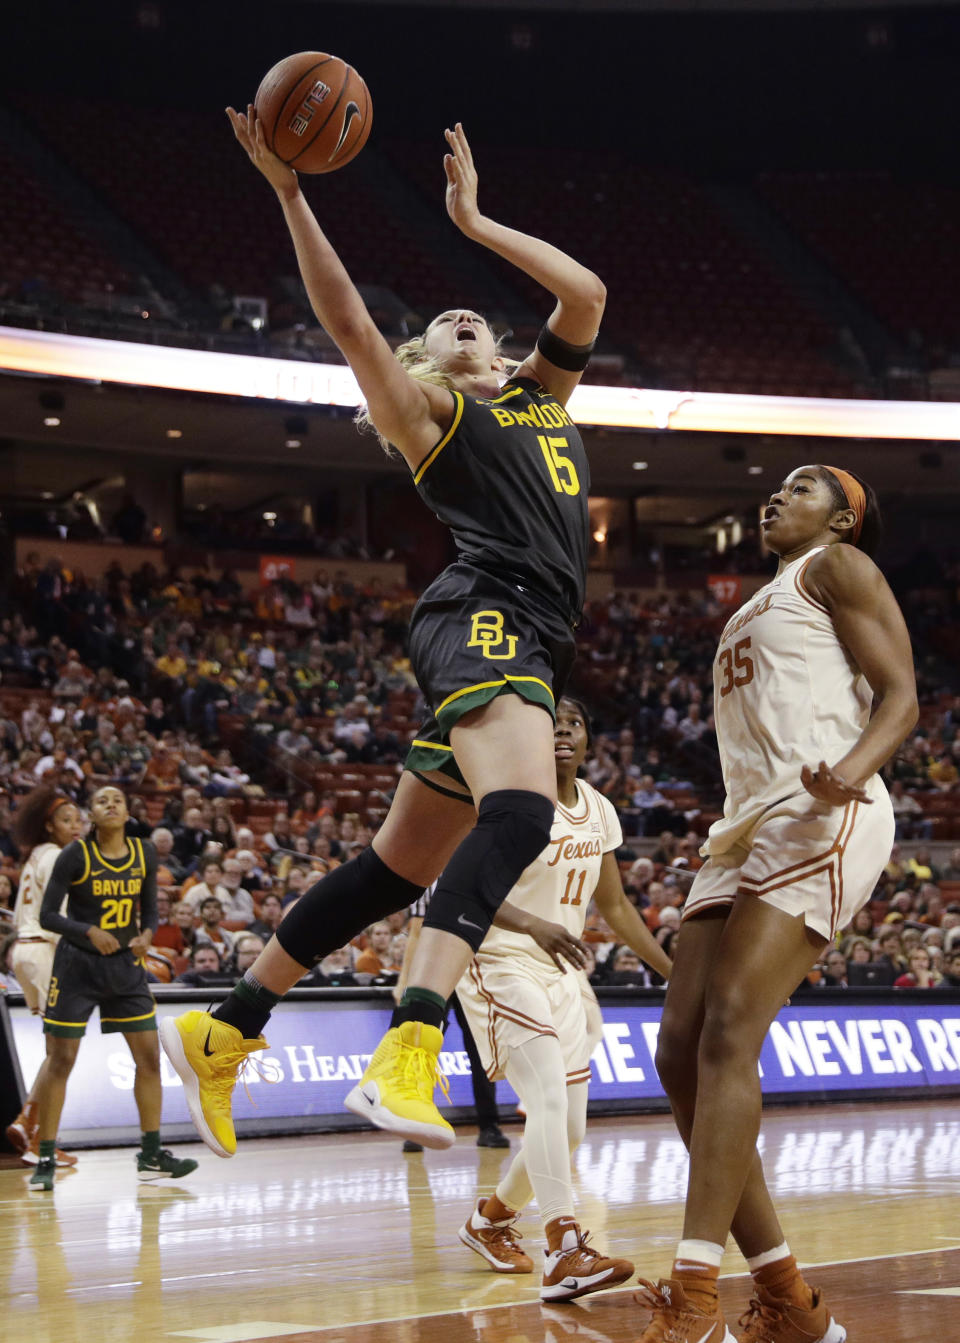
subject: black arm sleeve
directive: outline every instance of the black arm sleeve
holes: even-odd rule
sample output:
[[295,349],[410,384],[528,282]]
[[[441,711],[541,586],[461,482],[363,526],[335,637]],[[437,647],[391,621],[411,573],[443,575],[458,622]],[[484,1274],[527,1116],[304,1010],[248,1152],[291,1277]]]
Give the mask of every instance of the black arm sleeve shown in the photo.
[[140,894],[140,932],[149,931],[154,934],[158,925],[158,913],[156,891],[157,857],[154,845],[148,841],[141,841],[145,860],[145,874]]
[[573,345],[560,337],[550,328],[549,324],[545,324],[538,337],[536,347],[545,358],[556,367],[569,372],[582,372],[586,368],[595,345],[595,340],[586,345]]
[[70,917],[59,912],[65,897],[70,896],[71,884],[82,876],[86,865],[82,847],[75,841],[64,848],[57,859],[44,893],[39,918],[42,927],[65,937],[70,941],[88,949],[89,941],[86,935],[91,924]]

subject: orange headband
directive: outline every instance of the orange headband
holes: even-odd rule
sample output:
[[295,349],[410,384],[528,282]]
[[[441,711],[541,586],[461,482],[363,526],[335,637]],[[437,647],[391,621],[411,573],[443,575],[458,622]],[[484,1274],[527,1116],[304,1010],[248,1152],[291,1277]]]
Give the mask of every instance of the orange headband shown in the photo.
[[62,806],[70,803],[70,798],[63,796],[58,796],[52,801],[47,810],[46,819],[50,821],[58,809]]
[[866,510],[866,496],[863,487],[850,473],[842,469],[830,466],[822,466],[821,469],[828,471],[835,477],[839,484],[849,507],[855,512],[856,519],[853,531],[853,540],[855,545],[859,541]]

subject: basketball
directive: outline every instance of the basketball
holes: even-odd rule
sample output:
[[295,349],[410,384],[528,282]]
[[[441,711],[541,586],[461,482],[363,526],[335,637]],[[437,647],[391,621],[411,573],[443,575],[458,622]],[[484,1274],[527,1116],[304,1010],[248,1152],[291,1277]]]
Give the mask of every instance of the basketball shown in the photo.
[[301,52],[285,58],[272,67],[263,78],[255,98],[256,115],[263,125],[267,146],[284,162],[299,172],[310,174],[326,173],[342,167],[353,159],[366,143],[372,123],[372,102],[365,82],[355,69],[336,56],[320,52]]
[[160,982],[169,983],[175,978],[174,969],[166,948],[149,947],[145,956],[145,969]]

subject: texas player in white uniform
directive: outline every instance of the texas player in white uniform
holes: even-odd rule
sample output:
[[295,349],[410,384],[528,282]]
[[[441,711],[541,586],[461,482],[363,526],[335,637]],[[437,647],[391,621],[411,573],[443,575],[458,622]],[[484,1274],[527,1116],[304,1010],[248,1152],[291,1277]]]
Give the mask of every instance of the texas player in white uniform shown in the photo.
[[879,535],[879,512],[870,487],[843,469],[818,465],[797,468],[771,497],[762,523],[767,545],[779,558],[778,574],[732,617],[724,630],[714,664],[714,712],[727,798],[723,816],[711,829],[688,900],[659,1034],[657,1066],[691,1159],[684,1227],[670,1279],[645,1286],[644,1298],[654,1317],[639,1343],[720,1343],[731,1339],[717,1301],[717,1277],[724,1245],[731,1231],[754,1277],[754,1295],[741,1322],[740,1343],[842,1343],[847,1334],[797,1269],[769,1196],[756,1146],[762,1112],[757,1060],[772,1020],[835,933],[866,903],[887,860],[895,833],[891,803],[878,773],[917,721],[913,658],[904,620],[890,589],[870,557]]
[[[20,874],[14,916],[17,938],[12,954],[13,970],[32,1014],[41,1015],[46,1003],[58,935],[43,929],[38,920],[45,889],[61,848],[83,834],[85,827],[82,815],[72,800],[49,787],[39,787],[25,797],[15,813],[15,832],[18,842],[29,851]],[[20,1113],[6,1129],[6,1137],[25,1160],[36,1161],[37,1095],[47,1068],[44,1060]],[[58,1165],[74,1165],[77,1158],[57,1152]]]
[[[534,1264],[521,1248],[513,1222],[531,1199],[536,1197],[547,1240],[541,1298],[557,1302],[616,1285],[632,1275],[633,1267],[627,1260],[607,1258],[588,1244],[575,1219],[570,1157],[585,1133],[590,1060],[602,1029],[598,1004],[586,977],[575,968],[583,961],[581,939],[591,898],[619,939],[632,947],[657,973],[667,977],[672,964],[624,893],[614,852],[623,843],[620,824],[612,804],[577,775],[589,743],[587,716],[579,702],[563,697],[557,707],[555,738],[558,798],[550,843],[517,882],[456,990],[489,1078],[507,1077],[520,1098],[526,1115],[523,1146],[492,1198],[480,1199],[458,1235],[498,1272],[531,1272]],[[576,967],[564,967],[564,956]]]

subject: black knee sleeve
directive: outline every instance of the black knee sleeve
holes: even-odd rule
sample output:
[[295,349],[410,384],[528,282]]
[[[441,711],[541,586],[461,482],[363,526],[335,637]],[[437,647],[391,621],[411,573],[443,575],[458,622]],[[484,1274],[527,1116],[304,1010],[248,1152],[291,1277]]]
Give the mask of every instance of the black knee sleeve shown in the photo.
[[334,950],[343,946],[366,927],[410,905],[418,899],[424,889],[395,874],[378,856],[372,847],[367,847],[355,858],[319,880],[302,895],[277,928],[275,935],[282,948],[301,965],[310,966]]
[[554,803],[543,795],[528,790],[499,790],[487,795],[480,804],[477,824],[456,850],[444,871],[429,905],[423,925],[452,933],[478,950],[500,906],[525,869],[541,852],[549,841],[554,815]]

